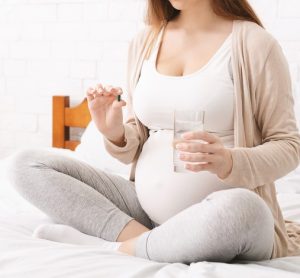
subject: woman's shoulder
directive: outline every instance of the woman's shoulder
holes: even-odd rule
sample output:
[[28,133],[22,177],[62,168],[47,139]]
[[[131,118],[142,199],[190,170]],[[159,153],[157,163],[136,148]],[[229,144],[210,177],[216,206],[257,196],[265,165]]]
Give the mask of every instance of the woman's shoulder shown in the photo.
[[153,29],[152,26],[148,25],[144,25],[144,26],[140,28],[137,32],[132,38],[130,42],[131,45],[137,47],[142,47],[148,41],[150,37],[153,33]]
[[160,29],[155,29],[153,26],[149,25],[144,25],[135,35],[131,40],[129,46],[129,59],[134,61],[138,60],[141,56],[145,56],[147,52],[151,47],[151,46],[157,37],[158,33]]
[[273,46],[279,44],[276,38],[269,32],[264,28],[257,23],[245,20],[235,20],[236,33],[238,42],[246,48],[249,53],[253,53],[255,56],[259,53],[263,55],[268,55]]

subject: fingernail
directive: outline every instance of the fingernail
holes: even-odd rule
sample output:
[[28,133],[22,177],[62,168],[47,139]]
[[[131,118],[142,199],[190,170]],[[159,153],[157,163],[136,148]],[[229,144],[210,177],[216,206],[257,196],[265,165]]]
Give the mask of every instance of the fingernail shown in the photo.
[[180,153],[179,157],[181,158],[179,159],[182,159],[186,158],[185,154],[181,153]]
[[189,133],[185,133],[180,136],[183,138],[189,138],[190,136],[190,134]]
[[177,144],[176,147],[176,149],[184,148],[185,145],[183,144]]

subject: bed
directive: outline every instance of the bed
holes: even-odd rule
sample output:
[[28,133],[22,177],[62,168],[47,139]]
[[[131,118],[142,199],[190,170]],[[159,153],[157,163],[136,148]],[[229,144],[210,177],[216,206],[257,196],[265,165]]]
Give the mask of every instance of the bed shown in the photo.
[[[81,246],[54,242],[30,237],[34,228],[43,223],[54,223],[49,217],[29,203],[16,193],[6,177],[6,170],[11,158],[9,157],[0,161],[0,278],[6,278],[37,277],[41,278],[64,277],[80,278],[105,277],[212,277],[216,278],[235,277],[266,277],[279,278],[300,277],[300,257],[286,257],[269,261],[253,262],[242,261],[232,264],[205,262],[193,263],[189,265],[177,263],[172,264],[155,262],[127,255],[117,251],[103,251],[96,247],[90,246]],[[50,149],[54,152],[59,152],[69,156],[85,160],[76,151],[81,142],[70,138],[70,128],[75,127],[85,128],[91,124],[86,100],[75,107],[70,107],[68,96],[54,96],[53,101],[53,145]],[[278,188],[282,188],[278,193],[278,198],[285,218],[300,222],[300,181],[299,168],[286,177],[278,181]],[[124,172],[125,177],[129,172]]]

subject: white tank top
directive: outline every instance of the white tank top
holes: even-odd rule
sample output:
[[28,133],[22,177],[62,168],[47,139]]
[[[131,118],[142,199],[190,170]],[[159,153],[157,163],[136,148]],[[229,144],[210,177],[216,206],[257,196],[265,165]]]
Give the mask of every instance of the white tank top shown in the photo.
[[133,94],[133,109],[138,119],[150,129],[150,134],[142,149],[136,166],[135,179],[135,185],[137,196],[143,209],[154,222],[161,224],[171,217],[188,207],[199,202],[209,194],[215,191],[231,188],[224,183],[214,174],[208,171],[184,173],[173,173],[173,150],[172,146],[173,134],[173,109],[205,110],[205,120],[204,127],[206,131],[217,132],[225,147],[233,147],[234,137],[233,125],[234,101],[233,83],[230,75],[229,64],[231,56],[231,33],[205,66],[193,73],[183,76],[169,76],[159,73],[156,69],[156,60],[163,33],[162,29],[149,59],[144,61],[139,80]]

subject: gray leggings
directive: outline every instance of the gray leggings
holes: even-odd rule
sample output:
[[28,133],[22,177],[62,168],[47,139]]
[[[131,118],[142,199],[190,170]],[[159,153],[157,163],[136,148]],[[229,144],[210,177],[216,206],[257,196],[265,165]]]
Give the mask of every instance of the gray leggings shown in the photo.
[[142,208],[136,195],[134,183],[116,175],[106,173],[83,162],[52,151],[40,149],[28,149],[20,151],[13,157],[8,174],[13,185],[22,196],[44,212],[56,222],[72,226],[84,233],[111,241],[115,241],[128,222],[134,219],[151,230],[138,237],[135,252],[136,256],[159,262],[173,262],[189,263],[201,261],[212,261],[229,262],[235,259],[242,260],[265,260],[270,259],[273,249],[274,233],[274,221],[270,210],[262,199],[256,194],[246,189],[238,188],[219,191],[212,193],[202,201],[187,208],[160,225],[151,220]]

